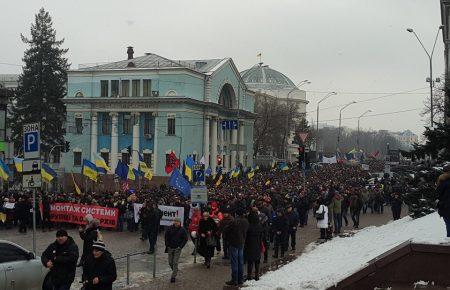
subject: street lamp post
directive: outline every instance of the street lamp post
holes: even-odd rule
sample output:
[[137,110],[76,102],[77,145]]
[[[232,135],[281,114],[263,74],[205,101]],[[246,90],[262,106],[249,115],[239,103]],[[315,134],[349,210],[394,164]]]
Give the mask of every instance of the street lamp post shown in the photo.
[[433,77],[432,73],[433,69],[432,64],[432,60],[437,40],[440,30],[444,28],[441,24],[438,29],[433,46],[431,53],[429,53],[416,33],[412,28],[407,28],[407,31],[414,34],[414,35],[424,50],[428,58],[429,62],[429,68],[430,74],[429,78],[430,86],[430,124],[431,128],[433,127],[434,123],[434,118],[433,97]]
[[353,101],[347,104],[343,107],[340,109],[339,120],[338,136],[337,141],[337,150],[341,149],[340,148],[339,146],[340,144],[341,127],[342,112],[344,109],[351,105],[356,103],[356,101]]
[[357,143],[358,153],[360,149],[359,143],[360,129],[360,119],[368,113],[373,111],[372,110],[368,110],[362,114],[358,117],[357,128]]
[[316,126],[316,162],[318,159],[318,147],[319,129],[319,107],[320,103],[324,101],[328,98],[332,96],[338,94],[335,92],[329,92],[331,93],[327,93],[322,99],[318,101],[317,106]]
[[286,98],[286,110],[287,108],[286,115],[286,128],[284,136],[284,158],[287,163],[288,161],[288,140],[287,136],[289,132],[289,126],[290,128],[289,119],[290,115],[289,98],[290,94],[295,91],[299,89],[298,88],[302,86],[303,85],[310,84],[312,83],[308,80],[304,80],[300,82],[297,85],[289,91]]

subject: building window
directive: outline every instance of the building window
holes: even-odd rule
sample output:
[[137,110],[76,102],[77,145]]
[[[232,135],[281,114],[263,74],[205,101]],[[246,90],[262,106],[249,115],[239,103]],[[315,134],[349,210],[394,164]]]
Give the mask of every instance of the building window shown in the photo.
[[111,123],[109,115],[106,112],[102,117],[102,134],[105,135],[110,135],[111,133]]
[[128,80],[122,80],[121,83],[122,88],[121,91],[121,96],[124,97],[129,97],[130,95],[129,96],[130,81]]
[[122,162],[126,164],[129,164],[130,162],[130,154],[127,152],[122,152]]
[[132,96],[135,97],[140,96],[140,80],[132,80]]
[[117,97],[119,94],[119,81],[117,80],[111,80],[111,96],[113,97]]
[[75,128],[76,134],[82,134],[83,132],[83,130],[82,117],[76,117],[75,120]]
[[143,153],[143,158],[146,165],[150,168],[152,168],[152,153]]
[[145,113],[144,118],[144,135],[148,135],[151,134],[151,130],[150,126],[151,122],[151,114],[147,113]]
[[151,80],[149,79],[144,79],[143,82],[143,96],[146,97],[150,97],[152,93],[151,90],[152,89],[151,86]]
[[108,166],[109,164],[109,152],[101,152],[100,154],[101,156],[105,161]]
[[108,89],[109,83],[108,85],[108,80],[102,80],[100,81],[101,85],[101,97],[108,97]]
[[167,133],[169,135],[175,135],[175,117],[168,117],[167,122],[168,126]]
[[77,92],[75,95],[75,97],[80,98],[84,97],[83,93],[81,92]]
[[131,115],[129,114],[124,114],[123,117],[123,134],[126,135],[130,134],[131,130]]
[[82,158],[82,152],[74,152],[74,166],[81,166]]

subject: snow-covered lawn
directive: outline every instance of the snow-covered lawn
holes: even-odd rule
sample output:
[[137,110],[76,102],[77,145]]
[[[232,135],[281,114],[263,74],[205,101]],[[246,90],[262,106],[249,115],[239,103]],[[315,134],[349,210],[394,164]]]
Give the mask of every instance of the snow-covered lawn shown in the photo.
[[409,217],[377,227],[373,226],[362,229],[353,236],[344,238],[336,238],[326,243],[318,245],[314,243],[309,245],[300,257],[283,267],[275,271],[266,273],[259,281],[250,281],[246,283],[248,289],[325,289],[337,283],[367,265],[367,262],[400,244],[411,239],[414,242],[432,244],[449,243],[450,241],[446,236],[444,221],[436,213],[414,220]]

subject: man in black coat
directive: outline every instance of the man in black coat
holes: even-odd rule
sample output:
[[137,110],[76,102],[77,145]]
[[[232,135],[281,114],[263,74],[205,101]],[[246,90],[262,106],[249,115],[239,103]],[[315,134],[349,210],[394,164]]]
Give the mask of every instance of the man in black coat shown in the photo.
[[71,285],[74,281],[76,269],[76,265],[79,255],[78,248],[72,237],[69,237],[65,230],[58,230],[56,234],[56,241],[49,245],[43,253],[41,257],[41,261],[44,266],[50,269],[49,275],[44,286],[44,289],[60,290],[69,290]]
[[400,219],[401,214],[401,210],[402,204],[403,202],[398,193],[395,193],[391,201],[391,207],[394,221]]
[[447,237],[450,237],[450,165],[444,166],[444,174],[438,177],[437,187],[436,192],[437,190],[438,196],[439,203],[438,201],[438,212],[441,217],[443,217],[446,227],[447,233]]
[[165,233],[165,245],[167,249],[168,255],[169,265],[172,269],[172,273],[170,282],[174,283],[177,275],[178,269],[178,263],[182,249],[186,244],[188,240],[187,231],[181,226],[181,222],[178,218],[174,220],[173,225],[168,228]]
[[150,205],[150,207],[148,213],[146,227],[147,225],[147,231],[149,242],[149,254],[153,254],[155,250],[155,246],[157,241],[158,232],[160,227],[160,221],[162,217],[162,211],[157,207],[158,206],[154,203]]
[[117,279],[117,274],[115,262],[110,253],[106,249],[105,244],[99,240],[94,243],[92,247],[92,254],[87,256],[85,263],[83,267],[83,272],[82,276],[83,284],[86,290],[112,290],[112,286],[113,282]]
[[23,197],[20,197],[18,202],[15,205],[15,213],[17,218],[19,222],[19,232],[22,233],[26,233],[29,220],[29,218],[31,206]]
[[288,249],[289,241],[289,237],[291,240],[291,245],[292,251],[295,251],[296,241],[296,235],[297,227],[299,223],[299,217],[296,211],[295,212],[290,204],[287,208],[286,217],[288,221],[289,226],[287,238],[285,240],[284,247],[286,252]]
[[274,239],[274,247],[275,249],[273,257],[278,259],[278,253],[281,248],[281,257],[284,257],[285,247],[283,246],[284,242],[287,237],[289,228],[289,222],[285,215],[283,211],[283,209],[278,209],[277,212],[277,216],[273,219],[272,228],[275,236]]

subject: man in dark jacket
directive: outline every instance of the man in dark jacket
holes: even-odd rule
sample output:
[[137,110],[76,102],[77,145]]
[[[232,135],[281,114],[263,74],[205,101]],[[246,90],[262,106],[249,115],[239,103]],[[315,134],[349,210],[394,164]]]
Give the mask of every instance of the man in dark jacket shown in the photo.
[[446,165],[444,168],[444,174],[440,175],[438,179],[436,192],[438,193],[438,212],[441,217],[443,217],[446,227],[447,233],[447,237],[450,237],[450,165]]
[[391,201],[391,207],[394,221],[400,219],[401,213],[402,204],[403,202],[398,193],[395,193]]
[[162,212],[157,206],[154,202],[150,207],[148,214],[147,230],[149,242],[149,254],[154,254],[156,242],[157,242],[157,238],[160,225],[160,221],[162,217]]
[[58,230],[56,234],[56,241],[49,245],[42,255],[41,260],[42,264],[50,270],[49,275],[44,286],[44,289],[60,290],[69,290],[75,278],[76,266],[79,254],[77,246],[71,236],[70,238],[65,230]]
[[92,254],[87,256],[85,263],[83,267],[83,272],[82,276],[83,284],[86,290],[112,290],[112,283],[117,279],[117,274],[115,262],[110,253],[106,250],[105,245],[102,241],[98,240],[93,244],[92,249]]
[[17,202],[15,206],[15,210],[16,216],[19,222],[19,232],[22,233],[26,233],[29,220],[29,218],[31,206],[24,198],[20,197],[18,202]]
[[274,239],[274,248],[275,248],[273,257],[278,259],[278,253],[281,248],[281,257],[284,257],[285,247],[283,246],[284,242],[287,237],[289,228],[289,223],[283,211],[281,208],[277,210],[277,216],[273,219],[272,228],[275,236]]
[[285,240],[284,247],[286,252],[288,249],[289,241],[289,237],[291,240],[291,245],[292,251],[295,251],[296,241],[296,235],[297,227],[299,223],[299,217],[296,211],[295,212],[290,204],[287,208],[286,218],[287,218],[289,226],[287,238]]
[[231,217],[230,210],[231,209],[226,208],[222,210],[223,214],[223,218],[220,222],[220,232],[222,233],[223,245],[223,250],[224,254],[223,259],[229,259],[229,243],[227,235],[226,235],[228,227],[233,224],[234,219],[232,215]]
[[232,274],[232,279],[225,284],[229,285],[234,286],[243,284],[243,268],[244,266],[243,255],[246,236],[249,224],[246,218],[244,217],[245,211],[243,208],[238,208],[236,211],[236,217],[233,222],[228,228],[226,232],[230,247],[231,266]]
[[168,255],[169,265],[172,269],[172,273],[170,282],[174,283],[177,275],[178,269],[178,263],[180,256],[182,248],[184,247],[188,240],[187,231],[181,226],[181,222],[178,218],[174,220],[173,225],[168,228],[165,233],[165,245],[167,249]]

